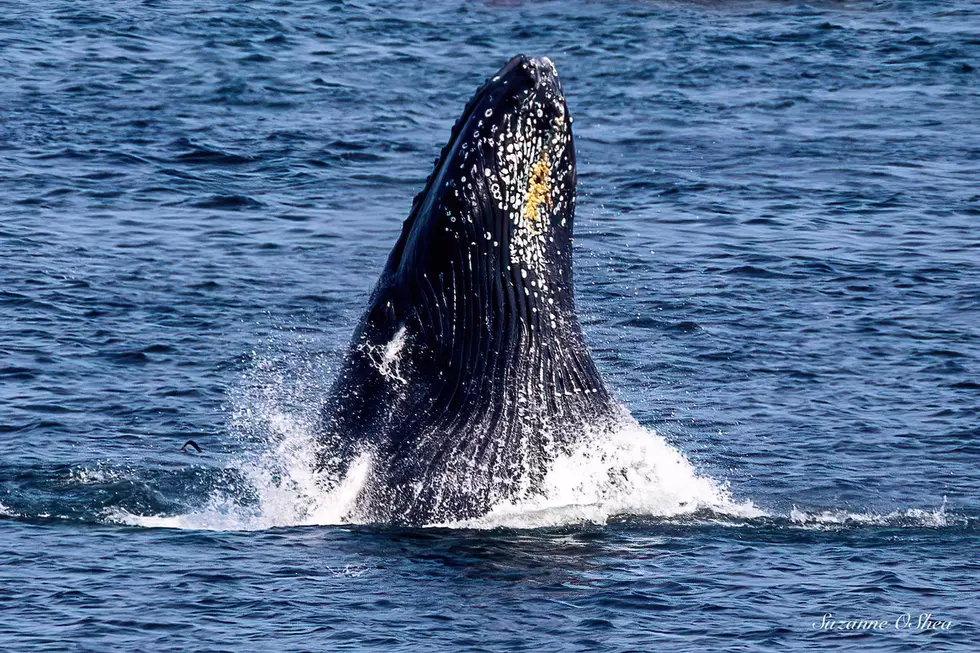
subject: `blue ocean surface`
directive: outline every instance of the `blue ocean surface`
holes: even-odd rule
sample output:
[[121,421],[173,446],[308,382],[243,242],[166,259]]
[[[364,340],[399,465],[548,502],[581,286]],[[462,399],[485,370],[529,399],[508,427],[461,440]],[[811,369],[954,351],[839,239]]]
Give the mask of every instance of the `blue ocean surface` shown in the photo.
[[[968,0],[740,1],[217,2],[39,2],[3,4],[0,24],[0,651],[20,651],[608,650],[613,651],[976,651],[980,634],[980,6]],[[558,68],[574,123],[580,177],[575,248],[576,296],[588,340],[606,383],[637,420],[613,438],[556,461],[539,501],[497,507],[482,519],[410,530],[344,520],[347,487],[325,496],[311,472],[316,415],[385,258],[467,99],[484,80],[516,53],[550,57]],[[179,451],[188,438],[202,445],[201,455]]]

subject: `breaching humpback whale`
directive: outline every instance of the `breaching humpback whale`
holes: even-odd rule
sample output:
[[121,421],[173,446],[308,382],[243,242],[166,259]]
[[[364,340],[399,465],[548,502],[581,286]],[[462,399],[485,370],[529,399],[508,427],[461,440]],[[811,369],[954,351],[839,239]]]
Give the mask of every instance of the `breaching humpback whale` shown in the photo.
[[534,496],[554,457],[615,420],[616,405],[604,386],[586,346],[574,307],[572,275],[572,233],[576,185],[576,167],[570,118],[555,67],[548,58],[515,57],[480,88],[466,106],[421,193],[417,195],[362,318],[324,408],[317,463],[325,478],[341,479],[356,455],[371,456],[371,472],[356,501],[357,517],[368,521],[417,525],[478,517],[500,502]]

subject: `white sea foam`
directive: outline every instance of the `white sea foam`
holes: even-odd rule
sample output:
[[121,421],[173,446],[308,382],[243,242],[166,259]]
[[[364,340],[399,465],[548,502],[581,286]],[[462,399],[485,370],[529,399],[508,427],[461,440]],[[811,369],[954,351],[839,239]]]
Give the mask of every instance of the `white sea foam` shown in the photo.
[[232,463],[242,479],[241,483],[233,487],[215,489],[203,508],[183,515],[142,516],[120,511],[111,515],[111,519],[132,525],[207,530],[256,530],[299,525],[327,525],[349,523],[355,499],[370,474],[370,457],[362,456],[352,464],[346,477],[327,491],[323,480],[314,470],[315,440],[307,422],[282,413],[265,414],[269,431],[274,435],[269,448],[256,454],[245,455],[238,461]]
[[873,512],[855,512],[837,509],[808,512],[794,506],[789,515],[790,521],[796,526],[817,530],[829,530],[853,526],[915,526],[931,528],[943,528],[964,520],[947,514],[947,502],[945,496],[941,505],[933,511],[916,508],[892,511],[887,513]]
[[615,432],[601,435],[589,440],[569,454],[556,458],[545,478],[541,494],[530,499],[497,505],[486,515],[477,519],[453,523],[445,526],[477,528],[537,528],[582,523],[604,524],[614,517],[625,515],[672,517],[704,511],[726,516],[748,518],[764,516],[764,512],[748,501],[738,501],[732,498],[726,486],[707,476],[699,474],[689,460],[661,436],[630,419]]
[[126,470],[114,467],[107,461],[100,461],[89,467],[80,467],[72,469],[70,473],[70,481],[76,484],[87,485],[112,483],[120,480],[126,477]]
[[403,325],[395,334],[389,342],[383,345],[373,345],[369,343],[363,343],[359,346],[367,355],[377,370],[387,381],[405,386],[408,382],[402,375],[400,368],[401,355],[407,340],[407,328]]

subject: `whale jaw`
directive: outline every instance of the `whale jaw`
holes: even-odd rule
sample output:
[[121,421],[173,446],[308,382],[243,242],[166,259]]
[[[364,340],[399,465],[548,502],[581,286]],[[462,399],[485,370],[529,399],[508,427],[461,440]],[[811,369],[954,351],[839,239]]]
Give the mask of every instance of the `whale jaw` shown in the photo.
[[357,502],[361,520],[421,524],[480,516],[499,502],[534,495],[555,455],[568,449],[592,428],[611,421],[615,409],[585,345],[574,305],[571,250],[576,174],[571,122],[553,63],[519,55],[506,64],[468,103],[422,192],[417,197],[378,282],[325,408],[319,465],[337,479],[356,452],[370,451],[374,461],[372,476]]

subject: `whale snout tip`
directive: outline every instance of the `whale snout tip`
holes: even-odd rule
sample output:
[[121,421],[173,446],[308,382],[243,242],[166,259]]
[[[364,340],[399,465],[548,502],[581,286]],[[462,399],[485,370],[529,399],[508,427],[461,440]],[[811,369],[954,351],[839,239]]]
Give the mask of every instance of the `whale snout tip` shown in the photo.
[[545,56],[540,57],[524,57],[524,67],[531,77],[536,86],[541,86],[545,85],[553,87],[557,85],[558,74],[555,66],[551,59]]
[[540,57],[532,57],[528,59],[529,65],[537,70],[541,74],[557,77],[558,75],[557,70],[552,60],[546,56]]
[[521,77],[531,82],[533,88],[560,91],[557,68],[551,59],[545,56],[529,56],[521,54],[512,58],[491,81],[496,82],[503,80],[503,84]]

